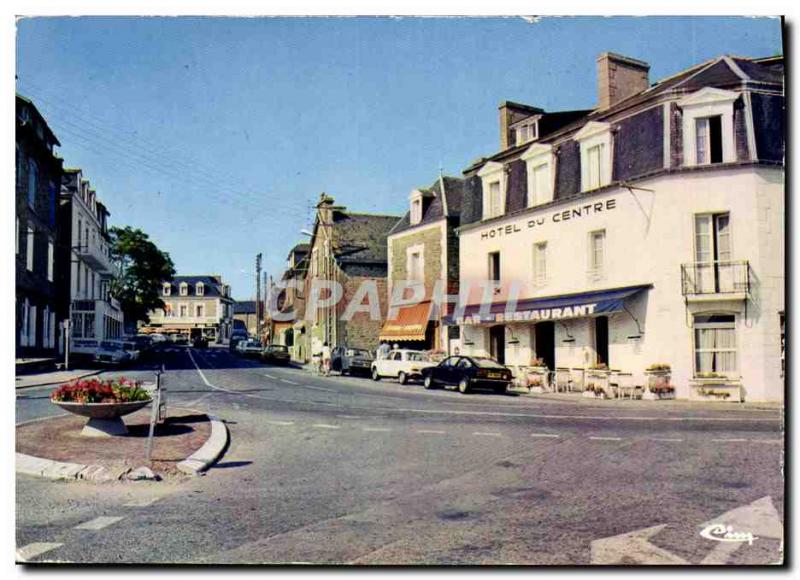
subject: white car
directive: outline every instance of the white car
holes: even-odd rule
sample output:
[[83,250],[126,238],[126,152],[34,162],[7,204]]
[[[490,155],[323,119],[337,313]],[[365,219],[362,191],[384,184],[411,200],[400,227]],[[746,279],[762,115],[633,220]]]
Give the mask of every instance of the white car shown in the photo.
[[419,380],[422,376],[422,369],[426,367],[435,366],[436,363],[432,362],[424,352],[410,349],[400,349],[391,351],[386,359],[376,359],[372,364],[371,372],[373,380],[377,381],[384,377],[393,378],[397,378],[401,384],[405,384],[410,380]]
[[124,349],[123,342],[113,340],[101,341],[95,352],[94,358],[95,362],[109,364],[121,364],[130,362],[133,360],[130,352]]

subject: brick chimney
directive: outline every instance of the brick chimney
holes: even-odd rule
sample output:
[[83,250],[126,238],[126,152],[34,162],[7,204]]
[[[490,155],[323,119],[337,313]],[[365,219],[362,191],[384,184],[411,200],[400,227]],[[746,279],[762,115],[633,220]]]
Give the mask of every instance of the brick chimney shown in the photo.
[[639,60],[609,52],[605,52],[597,58],[598,90],[598,108],[603,110],[630,96],[643,91],[649,87],[649,64]]
[[536,114],[540,114],[545,111],[539,108],[509,101],[503,101],[499,107],[500,140],[501,150],[507,149],[515,144],[515,140],[511,136],[510,126],[516,122]]

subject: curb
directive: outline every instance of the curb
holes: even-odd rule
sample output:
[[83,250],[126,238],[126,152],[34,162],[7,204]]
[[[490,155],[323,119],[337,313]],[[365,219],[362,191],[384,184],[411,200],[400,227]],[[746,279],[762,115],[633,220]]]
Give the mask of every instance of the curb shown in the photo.
[[25,389],[46,386],[59,385],[88,377],[93,376],[100,374],[106,370],[104,369],[100,369],[85,374],[73,377],[65,381],[64,380],[44,383],[31,384],[20,386],[15,387],[16,390],[20,390]]
[[211,425],[211,434],[201,448],[187,458],[176,465],[177,469],[189,475],[198,475],[207,469],[221,456],[229,441],[228,432],[225,423],[215,416],[207,415]]

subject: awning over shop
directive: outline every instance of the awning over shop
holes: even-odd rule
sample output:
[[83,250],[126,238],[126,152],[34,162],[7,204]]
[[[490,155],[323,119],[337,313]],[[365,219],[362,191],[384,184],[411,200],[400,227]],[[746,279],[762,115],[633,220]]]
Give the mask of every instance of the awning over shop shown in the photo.
[[624,309],[624,300],[644,290],[652,288],[652,284],[627,287],[523,300],[518,300],[515,306],[504,302],[493,303],[481,313],[481,304],[470,304],[466,306],[463,317],[454,319],[457,324],[478,324],[512,322],[535,322],[549,320],[558,320],[591,316],[616,312]]
[[395,320],[387,320],[382,329],[380,335],[380,340],[389,340],[410,341],[425,340],[425,336],[431,308],[432,304],[429,300],[417,304],[400,307],[398,314]]

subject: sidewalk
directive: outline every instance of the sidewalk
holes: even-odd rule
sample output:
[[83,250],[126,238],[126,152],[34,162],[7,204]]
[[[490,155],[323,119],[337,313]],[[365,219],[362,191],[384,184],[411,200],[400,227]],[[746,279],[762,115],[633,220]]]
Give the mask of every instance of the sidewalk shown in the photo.
[[41,386],[57,385],[85,377],[96,375],[102,373],[105,369],[72,369],[70,370],[54,371],[42,373],[21,375],[16,377],[15,386],[17,389]]

